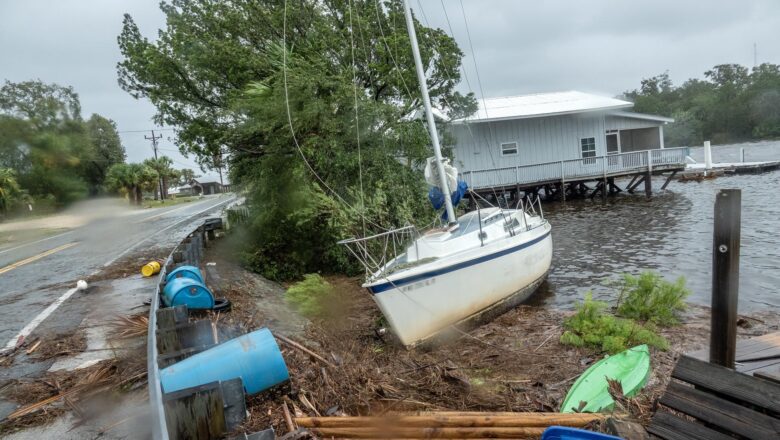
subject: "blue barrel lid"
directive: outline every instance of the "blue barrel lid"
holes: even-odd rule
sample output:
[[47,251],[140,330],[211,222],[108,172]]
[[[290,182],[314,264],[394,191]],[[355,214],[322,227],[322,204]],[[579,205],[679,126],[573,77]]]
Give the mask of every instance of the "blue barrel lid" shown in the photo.
[[204,281],[202,274],[198,267],[189,265],[177,267],[166,275],[166,281],[169,282],[176,278],[180,278],[184,277],[193,279],[203,283]]

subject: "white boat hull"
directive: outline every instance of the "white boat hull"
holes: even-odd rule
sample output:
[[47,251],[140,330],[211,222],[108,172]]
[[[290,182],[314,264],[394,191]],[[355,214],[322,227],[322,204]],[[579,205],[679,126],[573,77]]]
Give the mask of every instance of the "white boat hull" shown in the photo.
[[499,304],[515,305],[529,297],[549,271],[552,255],[552,243],[549,224],[544,226],[490,243],[452,259],[446,259],[424,271],[411,274],[407,271],[389,276],[366,285],[396,335],[405,346],[413,346],[425,341],[445,330],[494,308]]

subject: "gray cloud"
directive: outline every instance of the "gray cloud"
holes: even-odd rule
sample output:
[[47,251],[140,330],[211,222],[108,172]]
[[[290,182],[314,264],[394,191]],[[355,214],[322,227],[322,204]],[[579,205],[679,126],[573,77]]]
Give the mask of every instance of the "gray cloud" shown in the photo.
[[[574,89],[613,95],[638,86],[640,79],[668,70],[676,83],[701,75],[715,64],[734,62],[749,66],[753,64],[753,42],[758,44],[759,62],[780,63],[780,0],[655,0],[651,1],[603,0],[573,1],[463,0],[485,94],[493,96]],[[156,0],[120,1],[90,0],[0,0],[0,79],[19,81],[37,78],[49,82],[72,85],[80,95],[85,115],[96,112],[115,119],[121,131],[153,129],[152,117],[155,109],[146,100],[136,101],[117,86],[115,66],[121,57],[115,40],[121,30],[122,14],[131,13],[146,37],[153,38],[165,21]],[[479,95],[474,65],[458,0],[443,0],[457,40],[466,55],[464,63],[473,87]],[[121,133],[131,161],[150,157],[151,149],[143,133]],[[440,0],[411,0],[414,10],[421,4],[430,23],[449,32]],[[194,162],[177,155],[168,130],[161,145],[179,166],[194,166]],[[400,26],[395,32],[406,32]]]

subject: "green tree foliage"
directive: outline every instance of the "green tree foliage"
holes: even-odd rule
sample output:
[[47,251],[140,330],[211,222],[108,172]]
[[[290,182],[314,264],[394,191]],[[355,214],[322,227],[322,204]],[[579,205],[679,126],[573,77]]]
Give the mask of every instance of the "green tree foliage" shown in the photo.
[[[335,241],[362,232],[364,223],[369,232],[413,222],[430,222],[435,216],[425,202],[425,186],[418,168],[430,151],[424,125],[410,117],[422,107],[400,1],[336,0],[287,2],[286,47],[282,47],[284,4],[278,1],[242,1],[174,0],[162,5],[168,23],[155,43],[144,38],[130,16],[126,16],[119,43],[124,59],[118,67],[120,85],[134,96],[149,98],[157,108],[156,122],[179,127],[177,133],[182,150],[194,154],[202,165],[210,166],[226,151],[231,164],[231,181],[247,188],[254,208],[251,227],[255,239],[247,253],[249,261],[269,277],[280,279],[323,270],[351,270],[351,261]],[[474,111],[474,97],[455,93],[462,55],[454,40],[438,29],[416,25],[432,100],[441,109],[460,115]],[[288,103],[295,139],[288,122]],[[282,68],[286,57],[286,79]]]
[[17,182],[15,173],[12,169],[6,168],[0,168],[0,218],[6,216],[8,212],[15,207],[15,205],[25,200],[26,195]]
[[52,198],[60,205],[70,202],[86,195],[88,190],[95,194],[99,191],[107,169],[111,164],[124,161],[124,152],[113,122],[95,114],[86,122],[81,119],[81,109],[77,94],[71,88],[34,81],[16,83],[6,82],[0,89],[0,167],[14,170],[19,185],[33,198]]
[[685,299],[691,292],[686,288],[684,277],[678,278],[674,283],[664,280],[659,273],[644,271],[638,276],[634,276],[624,273],[621,291],[617,299],[617,315],[637,320],[648,321],[661,326],[671,326],[679,323],[678,314],[686,309]]
[[152,191],[158,184],[158,174],[154,169],[145,164],[133,163],[129,164],[121,163],[113,165],[107,172],[106,185],[110,190],[119,192],[127,196],[130,203],[140,205],[143,199],[143,191]]
[[178,174],[179,178],[177,183],[180,185],[185,185],[190,183],[194,179],[200,176],[197,176],[194,170],[186,168],[179,170]]
[[704,80],[690,79],[678,87],[674,86],[667,72],[641,81],[639,89],[625,92],[624,96],[633,101],[637,112],[659,114],[676,118],[665,130],[666,142],[671,146],[700,144],[703,140],[711,140],[718,143],[726,142],[780,137],[780,65],[766,63],[751,69],[735,64],[723,64],[715,66],[704,73]]
[[108,169],[115,164],[125,162],[126,154],[117,130],[115,122],[94,113],[85,124],[90,143],[82,150],[81,165],[83,169],[82,174],[88,183],[90,191],[93,195],[101,191]]
[[[179,177],[178,171],[172,167],[173,163],[172,159],[166,156],[162,156],[156,159],[152,158],[148,159],[143,162],[145,165],[155,170],[162,182],[162,189],[163,193],[160,198],[164,199],[167,198],[167,192],[170,184],[178,179]],[[161,185],[157,185],[154,190],[156,200]]]

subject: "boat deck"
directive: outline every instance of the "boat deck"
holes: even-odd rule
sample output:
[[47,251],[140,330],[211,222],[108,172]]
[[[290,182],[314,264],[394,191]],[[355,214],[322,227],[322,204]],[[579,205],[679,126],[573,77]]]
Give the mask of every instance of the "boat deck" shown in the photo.
[[[776,332],[761,336],[737,341],[736,348],[736,371],[780,383],[780,332]],[[709,361],[709,347],[695,352],[688,353],[688,356],[705,361]]]

